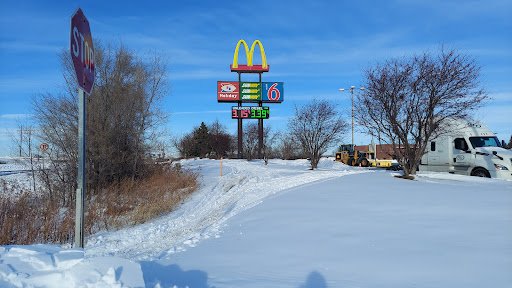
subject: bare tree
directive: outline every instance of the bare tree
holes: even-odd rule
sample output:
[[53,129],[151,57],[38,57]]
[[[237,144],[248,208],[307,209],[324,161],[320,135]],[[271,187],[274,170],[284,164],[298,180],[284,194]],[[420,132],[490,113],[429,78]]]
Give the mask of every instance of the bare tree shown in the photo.
[[[139,60],[138,68],[135,73],[137,84],[141,94],[137,99],[139,108],[138,123],[135,127],[135,152],[133,156],[133,171],[137,171],[142,159],[141,154],[145,150],[142,145],[151,143],[155,143],[155,147],[159,146],[158,139],[162,132],[159,128],[163,126],[167,121],[170,114],[163,111],[163,101],[169,90],[166,77],[167,73],[167,63],[164,55],[155,52],[146,56],[149,60],[147,64]],[[136,174],[132,173],[132,181]]]
[[242,140],[244,154],[245,158],[249,161],[257,157],[258,142],[259,136],[259,132],[258,123],[255,121],[251,121],[244,126],[243,131],[243,142]]
[[280,135],[279,139],[280,137],[279,151],[281,159],[286,160],[290,160],[299,159],[303,153],[301,149],[300,144],[295,139],[291,137],[286,133],[281,135]]
[[365,70],[365,92],[357,96],[355,115],[356,120],[365,127],[366,132],[384,142],[392,145],[396,156],[403,168],[405,177],[416,173],[418,164],[424,152],[428,141],[443,133],[445,119],[461,119],[467,117],[471,111],[480,108],[488,96],[482,88],[479,79],[481,69],[474,58],[453,49],[448,51],[442,46],[438,54],[433,54],[428,52],[410,57],[396,58],[387,60]]
[[[167,120],[169,115],[163,111],[163,101],[168,91],[167,72],[166,61],[162,55],[154,53],[144,57],[139,56],[122,45],[117,46],[109,45],[104,47],[98,42],[95,51],[96,74],[94,90],[87,97],[87,182],[89,187],[98,190],[107,184],[127,178],[142,177],[146,170],[145,155],[158,143],[159,129]],[[58,93],[46,93],[37,95],[33,102],[34,115],[39,125],[42,140],[49,143],[53,148],[49,156],[57,163],[52,167],[53,183],[61,183],[54,189],[70,191],[66,198],[72,199],[76,184],[78,136],[78,107],[76,78],[69,51],[63,49],[60,54],[61,65],[64,83]]]
[[173,138],[172,144],[176,149],[181,157],[188,157],[192,156],[192,148],[194,144],[194,137],[193,132],[181,136],[177,136],[174,140]]
[[279,157],[279,152],[277,148],[276,149],[276,144],[281,137],[281,133],[279,131],[275,132],[270,125],[267,124],[264,128],[263,156],[265,160],[265,163],[268,164],[268,159],[270,158],[274,158]]
[[[244,155],[247,160],[251,160],[258,157],[259,131],[258,121],[251,121],[245,125],[243,129],[243,147]],[[272,132],[271,126],[265,125],[263,131],[263,153],[265,159],[271,155],[272,150],[272,146],[276,139],[278,134]]]
[[39,137],[45,142],[49,143],[51,147],[47,154],[52,161],[49,162],[52,167],[48,170],[42,170],[43,182],[51,195],[56,194],[63,205],[71,204],[74,200],[74,192],[76,189],[76,179],[78,163],[77,153],[78,145],[78,106],[76,97],[66,97],[62,94],[53,95],[49,93],[39,94],[33,101],[34,118],[38,124],[40,133]]
[[226,126],[221,124],[218,120],[209,125],[208,124],[210,135],[210,139],[209,143],[211,150],[215,155],[217,157],[227,156],[228,154],[232,153],[234,146],[234,139],[227,131]]
[[295,116],[289,120],[288,127],[290,133],[297,141],[301,143],[302,148],[306,156],[310,158],[312,169],[316,169],[320,159],[330,146],[341,140],[347,129],[347,123],[341,118],[341,114],[336,109],[336,105],[326,100],[315,100],[299,108],[295,106]]

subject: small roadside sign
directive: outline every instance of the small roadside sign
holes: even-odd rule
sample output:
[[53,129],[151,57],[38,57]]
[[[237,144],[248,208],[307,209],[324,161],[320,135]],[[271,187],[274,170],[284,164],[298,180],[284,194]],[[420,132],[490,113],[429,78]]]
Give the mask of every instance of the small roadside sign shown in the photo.
[[40,149],[42,152],[46,152],[49,148],[49,144],[47,143],[41,143],[40,145]]

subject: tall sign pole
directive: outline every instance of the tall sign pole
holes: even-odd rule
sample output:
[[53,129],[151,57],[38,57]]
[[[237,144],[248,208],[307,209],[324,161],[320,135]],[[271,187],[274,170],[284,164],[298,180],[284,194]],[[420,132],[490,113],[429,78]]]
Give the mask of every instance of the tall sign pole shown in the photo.
[[[265,53],[262,45],[259,40],[255,40],[250,48],[244,40],[240,40],[236,45],[233,63],[230,67],[232,72],[238,72],[238,82],[226,81],[217,81],[217,96],[218,102],[233,102],[238,104],[238,106],[233,106],[231,111],[232,119],[238,119],[238,159],[243,158],[243,130],[242,119],[258,119],[258,158],[262,159],[263,141],[263,120],[269,118],[269,107],[262,106],[263,103],[281,103],[283,100],[284,89],[283,88],[283,82],[262,82],[262,73],[269,71],[269,65],[267,65]],[[241,73],[259,73],[259,82],[241,82]],[[245,49],[247,61],[247,65],[238,65],[238,52],[241,44]],[[259,46],[262,60],[262,65],[257,65],[253,64],[254,49],[257,44]],[[254,103],[259,106],[242,106],[243,103]]]
[[[243,157],[243,143],[242,139],[243,131],[243,127],[242,118],[239,118],[238,121],[238,135],[237,133],[238,139],[237,138],[238,146],[238,153],[237,157],[238,159],[242,159]],[[238,75],[239,81],[239,85],[240,87],[241,79],[241,74],[239,71]],[[242,101],[238,101],[238,105],[239,107],[242,106]]]
[[[262,119],[258,119],[258,159],[262,159],[263,158],[262,154],[263,146],[263,140],[264,142],[263,135],[263,119],[261,118]],[[261,87],[262,79],[261,80],[262,73],[259,73],[259,79],[260,85]],[[259,107],[262,107],[262,101],[259,101],[258,104]]]
[[75,234],[75,247],[84,248],[84,207],[86,180],[86,95],[91,93],[94,85],[95,67],[94,54],[94,50],[89,23],[82,10],[79,7],[73,14],[71,18],[71,30],[70,49],[72,61],[73,62],[79,86],[78,91],[79,105],[78,134],[79,141],[78,154],[78,180],[76,194],[76,211]]

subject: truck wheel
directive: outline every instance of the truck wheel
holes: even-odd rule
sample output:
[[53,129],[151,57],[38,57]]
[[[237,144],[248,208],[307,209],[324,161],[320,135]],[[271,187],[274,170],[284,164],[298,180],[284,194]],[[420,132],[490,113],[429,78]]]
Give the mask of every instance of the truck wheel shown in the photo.
[[361,158],[363,159],[360,159],[359,163],[360,163],[362,167],[368,167],[369,165],[369,161],[365,158]]
[[490,178],[492,178],[491,177],[488,171],[482,168],[476,168],[476,169],[472,171],[471,176],[483,177]]
[[355,166],[355,162],[356,162],[354,158],[352,158],[352,157],[348,159],[347,164],[350,166]]

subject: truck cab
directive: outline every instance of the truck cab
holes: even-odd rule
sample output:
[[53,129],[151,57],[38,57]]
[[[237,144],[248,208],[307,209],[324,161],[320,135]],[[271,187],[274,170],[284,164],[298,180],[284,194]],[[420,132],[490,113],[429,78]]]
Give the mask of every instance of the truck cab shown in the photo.
[[446,133],[432,140],[426,148],[426,152],[423,156],[419,167],[420,171],[449,172],[449,173],[474,176],[496,178],[500,178],[512,180],[512,151],[502,148],[498,139],[494,133],[486,126],[477,122],[451,120]]

